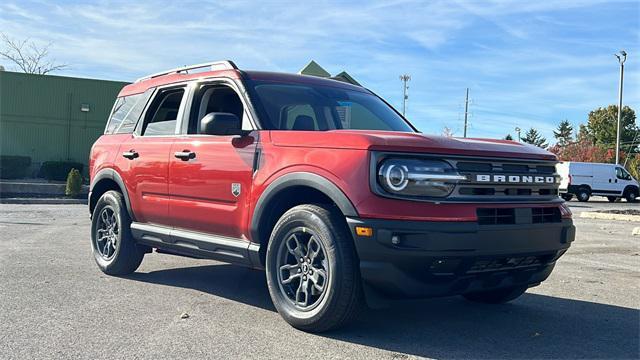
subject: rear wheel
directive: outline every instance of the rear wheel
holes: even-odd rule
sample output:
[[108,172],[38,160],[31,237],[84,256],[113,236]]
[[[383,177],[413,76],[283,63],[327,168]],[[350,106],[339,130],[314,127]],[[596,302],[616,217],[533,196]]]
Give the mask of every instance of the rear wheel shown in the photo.
[[638,190],[634,188],[630,188],[632,189],[627,190],[625,196],[625,200],[626,198],[627,202],[635,202],[637,197],[638,197]]
[[589,200],[590,196],[590,190],[587,188],[581,188],[577,191],[576,196],[579,202],[586,202]]
[[612,203],[616,202],[617,198],[618,197],[612,196],[607,196],[608,201]]
[[350,234],[335,210],[323,205],[299,205],[286,212],[275,225],[267,248],[266,259],[266,269],[269,292],[277,311],[291,325],[304,331],[321,332],[340,327],[354,318],[361,305],[362,293],[357,257]]
[[517,298],[526,292],[527,288],[526,286],[520,286],[518,287],[512,287],[483,292],[478,292],[466,294],[463,295],[466,299],[475,302],[493,304],[499,304],[508,302]]
[[565,201],[569,201],[574,197],[572,196],[574,195],[566,193],[568,194],[562,194],[561,196]]
[[131,234],[130,228],[131,220],[126,209],[122,194],[116,191],[107,191],[98,201],[92,215],[92,247],[94,258],[99,268],[105,273],[111,275],[124,275],[132,273],[139,267],[144,255],[144,249],[136,244]]

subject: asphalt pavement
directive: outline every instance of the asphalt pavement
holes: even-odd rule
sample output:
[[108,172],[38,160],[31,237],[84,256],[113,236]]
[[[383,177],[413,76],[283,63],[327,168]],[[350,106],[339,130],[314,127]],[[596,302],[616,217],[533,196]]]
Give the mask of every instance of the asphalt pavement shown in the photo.
[[[96,359],[243,358],[365,359],[450,358],[640,358],[640,237],[631,235],[631,229],[639,224],[576,218],[577,239],[548,280],[512,303],[504,305],[481,305],[468,302],[459,297],[402,302],[387,310],[366,310],[352,326],[342,330],[320,335],[308,334],[294,329],[285,323],[275,311],[266,287],[264,273],[221,263],[153,253],[147,255],[138,271],[130,276],[118,278],[102,274],[94,264],[89,243],[89,222],[86,205],[0,205],[0,359],[72,358]],[[610,204],[605,202],[569,203],[575,213],[589,209],[620,208],[637,205],[622,203]]]

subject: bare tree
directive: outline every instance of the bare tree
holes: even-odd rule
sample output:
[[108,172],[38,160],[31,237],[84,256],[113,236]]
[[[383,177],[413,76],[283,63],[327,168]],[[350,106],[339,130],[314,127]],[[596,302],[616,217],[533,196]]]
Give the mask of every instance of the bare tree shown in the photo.
[[442,136],[448,137],[452,137],[454,136],[454,132],[449,127],[445,126],[443,129],[442,134]]
[[19,67],[24,73],[37,74],[43,75],[55,71],[63,70],[69,68],[69,64],[59,64],[49,58],[49,49],[52,43],[42,46],[38,46],[28,38],[23,40],[16,40],[9,37],[5,33],[0,33],[0,39],[2,43],[2,48],[0,48],[0,57],[4,58],[8,60]]

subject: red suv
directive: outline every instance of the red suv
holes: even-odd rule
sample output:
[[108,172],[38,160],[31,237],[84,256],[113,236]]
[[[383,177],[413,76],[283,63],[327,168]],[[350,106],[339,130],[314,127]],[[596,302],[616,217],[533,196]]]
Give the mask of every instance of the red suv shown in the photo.
[[230,60],[172,70],[146,77],[121,89],[104,133],[93,146],[90,158],[91,189],[88,206],[92,215],[92,245],[96,263],[106,274],[123,275],[136,271],[145,254],[152,251],[218,260],[264,270],[273,304],[288,323],[306,331],[322,331],[338,327],[353,318],[364,299],[370,305],[383,305],[393,298],[449,296],[459,294],[475,302],[499,303],[514,299],[549,276],[557,260],[569,248],[575,233],[570,211],[558,196],[559,178],[555,171],[556,156],[539,148],[511,141],[451,138],[423,135],[381,98],[365,88],[330,79],[298,75],[239,70]]

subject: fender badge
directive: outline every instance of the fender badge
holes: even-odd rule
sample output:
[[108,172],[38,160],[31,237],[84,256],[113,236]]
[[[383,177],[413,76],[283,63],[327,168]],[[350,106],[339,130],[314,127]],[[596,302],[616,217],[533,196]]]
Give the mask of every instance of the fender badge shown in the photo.
[[239,183],[232,183],[231,186],[231,193],[236,197],[238,197],[240,195],[241,191],[241,184]]

